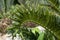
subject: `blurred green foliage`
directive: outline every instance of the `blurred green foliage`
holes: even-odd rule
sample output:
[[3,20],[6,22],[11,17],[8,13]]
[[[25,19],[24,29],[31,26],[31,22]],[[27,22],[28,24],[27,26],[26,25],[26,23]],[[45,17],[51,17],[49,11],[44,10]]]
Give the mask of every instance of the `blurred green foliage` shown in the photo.
[[[21,36],[23,40],[56,40],[60,39],[60,8],[59,10],[60,6],[60,1],[58,0],[0,0],[0,7],[1,11],[0,14],[0,18],[2,18],[7,17],[12,19],[12,26],[8,27],[7,31],[8,33],[12,33],[13,37],[18,33],[19,35],[20,33],[20,37]],[[45,32],[41,32],[40,34],[40,31],[35,29],[36,32],[32,31],[34,30],[28,29],[29,28],[25,26],[21,26],[26,22],[28,21],[31,21],[39,25],[40,25],[46,29],[46,31]]]

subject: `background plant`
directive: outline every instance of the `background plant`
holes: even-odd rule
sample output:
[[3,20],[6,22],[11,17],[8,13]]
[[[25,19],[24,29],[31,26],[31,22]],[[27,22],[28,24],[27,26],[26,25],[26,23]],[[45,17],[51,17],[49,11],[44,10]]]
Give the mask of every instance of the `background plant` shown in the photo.
[[[9,15],[11,16],[9,16],[13,21],[13,27],[10,29],[14,31],[14,34],[18,33],[20,29],[21,26],[25,24],[24,23],[28,21],[31,21],[39,25],[43,26],[46,30],[50,31],[53,35],[59,39],[60,39],[60,27],[59,29],[60,25],[59,27],[60,21],[59,22],[60,19],[60,15],[59,17],[60,13],[59,15],[60,12],[59,5],[60,7],[59,3],[60,5],[59,0],[52,0],[54,1],[50,0],[44,0],[46,1],[42,0],[44,1],[40,0],[37,1],[33,0],[29,0],[25,1],[27,0],[23,1],[19,0],[16,2],[15,3],[16,4],[17,4],[17,3],[21,5],[15,5],[11,7],[13,8],[10,9],[10,6],[9,7],[7,6],[11,4],[10,3],[11,1],[12,0],[9,1],[5,0],[7,1],[4,1],[5,5],[5,9],[4,13],[6,13],[6,14],[6,15],[4,14],[6,17],[7,15],[8,14]],[[12,4],[13,5],[14,4],[14,1],[17,1],[15,0],[12,2],[11,6]],[[6,10],[10,10],[8,11]],[[41,2],[42,2],[42,3],[41,4]],[[4,6],[3,5],[3,7],[4,7]],[[10,14],[10,13],[11,13],[12,14]],[[24,27],[25,27],[26,26],[24,26]],[[7,4],[7,3],[8,3],[8,4]],[[6,12],[7,11],[7,13]]]

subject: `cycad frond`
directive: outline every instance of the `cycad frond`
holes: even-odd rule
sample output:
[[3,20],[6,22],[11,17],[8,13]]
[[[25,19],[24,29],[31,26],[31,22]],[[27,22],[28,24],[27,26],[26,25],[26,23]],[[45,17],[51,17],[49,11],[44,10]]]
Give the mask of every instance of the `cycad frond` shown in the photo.
[[[22,26],[25,22],[30,21],[37,23],[37,24],[42,26],[47,29],[51,32],[59,39],[60,39],[60,26],[58,25],[60,22],[58,23],[57,19],[58,21],[59,20],[59,16],[57,16],[56,17],[56,13],[52,11],[51,12],[49,7],[42,6],[38,4],[38,5],[31,4],[30,6],[29,2],[26,6],[22,5],[18,6],[20,5],[17,5],[13,7],[12,8],[10,11],[11,15],[12,14],[11,18],[17,23],[19,24],[15,24],[15,26],[18,25],[18,26]],[[58,17],[58,19],[56,18]]]
[[[48,0],[48,1],[46,0],[47,1],[47,4],[43,4],[44,5],[40,4],[41,0],[38,0],[39,1],[31,0],[30,1],[29,0],[24,2],[24,4],[21,4],[21,5],[12,6],[11,10],[9,12],[7,12],[10,16],[9,17],[11,17],[13,19],[13,22],[15,26],[14,27],[16,27],[15,30],[16,28],[20,28],[20,26],[24,25],[25,22],[30,21],[42,26],[42,27],[44,27],[45,29],[48,29],[50,32],[52,32],[57,38],[60,39],[60,15],[59,15],[60,14],[60,10],[59,10],[59,2],[58,2],[59,0]],[[13,1],[11,0],[8,1],[8,0],[4,1],[4,0],[0,0],[0,5],[2,6],[0,8],[1,8],[1,10],[3,10],[3,12],[8,11],[11,6],[11,3],[10,2],[12,1],[12,4],[13,4],[14,0]],[[4,15],[6,16],[7,14],[5,15],[5,13],[4,13]],[[9,13],[11,13],[11,15]],[[17,27],[18,25],[19,27]],[[59,13],[59,14],[56,13]],[[6,3],[4,4],[4,3]],[[49,4],[47,5],[47,4]],[[54,10],[56,10],[54,11]],[[16,31],[16,32],[18,32]],[[1,2],[2,2],[2,3]],[[14,30],[14,29],[13,29]],[[18,30],[19,30],[19,29]]]

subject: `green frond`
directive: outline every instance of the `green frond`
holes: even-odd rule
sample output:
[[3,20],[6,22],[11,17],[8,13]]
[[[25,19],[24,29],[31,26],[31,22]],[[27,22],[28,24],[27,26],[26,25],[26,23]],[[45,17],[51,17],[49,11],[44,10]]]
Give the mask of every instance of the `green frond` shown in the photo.
[[[45,1],[44,0],[42,1],[42,0],[27,0],[27,1],[25,0],[24,2],[23,0],[18,0],[18,2],[20,3],[20,5],[14,5],[14,6],[12,6],[14,3],[15,0],[0,0],[0,5],[2,6],[0,8],[1,9],[3,14],[2,14],[2,17],[5,17],[5,16],[10,17],[14,21],[12,22],[13,24],[12,25],[14,26],[10,29],[13,30],[14,33],[14,36],[18,32],[18,34],[21,26],[24,25],[25,22],[31,21],[39,25],[40,25],[51,32],[52,34],[54,34],[57,38],[60,39],[60,9],[59,8],[60,7],[60,3],[59,0],[46,0]],[[11,3],[11,2],[13,2]],[[4,3],[6,3],[4,4]],[[20,1],[21,1],[21,2]],[[12,7],[11,6],[12,6]],[[11,7],[11,8],[10,7]],[[9,11],[8,11],[9,10]]]
[[[12,10],[10,12],[12,12],[11,14],[13,14],[13,16],[11,16],[11,17],[14,21],[18,23],[17,25],[22,26],[23,23],[26,21],[27,22],[27,21],[31,21],[37,23],[39,25],[43,26],[45,29],[47,29],[56,36],[58,39],[60,39],[60,29],[59,26],[56,24],[57,23],[57,18],[55,12],[51,11],[49,9],[48,7],[45,7],[38,4],[37,6],[34,6],[34,4],[32,4],[32,6],[28,5],[27,6],[21,5],[19,6],[19,5],[17,5],[13,7]],[[58,19],[59,20],[59,18]],[[12,11],[13,11],[13,12]],[[58,17],[59,17],[59,16]]]

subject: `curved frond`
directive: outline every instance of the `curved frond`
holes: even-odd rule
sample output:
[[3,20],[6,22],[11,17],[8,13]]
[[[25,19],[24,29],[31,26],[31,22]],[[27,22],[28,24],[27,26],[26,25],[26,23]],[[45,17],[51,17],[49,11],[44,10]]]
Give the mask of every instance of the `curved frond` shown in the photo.
[[[47,6],[43,6],[39,4],[38,2],[37,3],[35,1],[26,1],[24,6],[24,4],[13,6],[12,7],[9,12],[6,13],[11,13],[10,16],[13,19],[13,23],[15,25],[14,27],[16,26],[16,28],[20,28],[24,23],[28,21],[31,21],[38,24],[38,25],[40,25],[51,32],[51,33],[53,33],[57,38],[60,39],[60,17],[59,14],[57,14],[58,11],[60,13],[60,10],[57,8],[58,6],[57,3],[56,4],[53,4],[54,3],[54,1],[53,2],[51,0],[49,0],[50,6],[52,6],[54,10],[51,9],[50,7]],[[55,11],[57,11],[56,13]],[[54,11],[54,10],[56,10]],[[57,5],[57,6],[56,6]]]
[[[59,18],[60,16],[56,16],[55,12],[50,11],[48,7],[43,6],[39,5],[39,4],[35,6],[33,3],[31,7],[28,3],[27,6],[22,5],[18,6],[20,5],[12,6],[12,10],[11,8],[10,13],[12,14],[11,18],[16,22],[14,23],[18,23],[14,25],[17,26],[21,26],[25,23],[23,22],[31,21],[37,23],[37,24],[42,26],[47,29],[52,33],[59,39],[60,39],[60,26],[59,25],[60,21],[59,24],[57,20],[59,20],[60,20]],[[12,11],[13,11],[13,12],[12,13]],[[57,18],[58,18],[59,19],[57,19]]]

